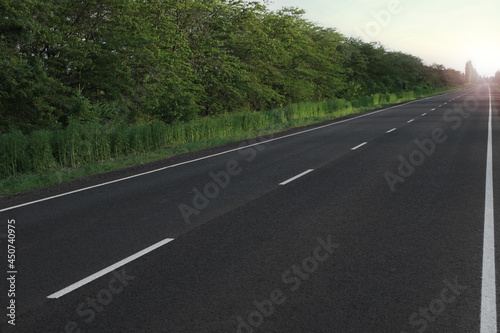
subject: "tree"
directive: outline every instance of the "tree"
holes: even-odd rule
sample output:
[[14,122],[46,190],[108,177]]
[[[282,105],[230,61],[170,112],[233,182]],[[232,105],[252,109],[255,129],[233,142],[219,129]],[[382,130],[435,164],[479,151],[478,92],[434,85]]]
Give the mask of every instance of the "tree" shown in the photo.
[[[395,93],[419,88],[456,85],[464,82],[461,73],[441,66],[424,66],[421,59],[411,55],[387,50],[379,43],[365,43],[358,39],[347,38],[332,28],[325,28],[305,19],[303,9],[287,7],[272,12],[262,3],[239,0],[21,0],[0,0],[0,109],[0,131],[7,132],[12,125],[26,131],[68,124],[72,121],[110,123],[161,120],[167,122],[184,121],[241,110],[259,111],[290,103],[338,98],[352,99],[378,93]],[[466,79],[476,83],[480,78],[470,62],[466,65]]]

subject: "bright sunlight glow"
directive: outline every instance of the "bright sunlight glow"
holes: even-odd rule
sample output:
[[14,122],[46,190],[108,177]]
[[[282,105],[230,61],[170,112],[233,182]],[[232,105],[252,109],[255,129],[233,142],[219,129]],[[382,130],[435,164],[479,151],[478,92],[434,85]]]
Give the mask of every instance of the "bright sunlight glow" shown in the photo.
[[470,59],[480,75],[487,76],[494,76],[496,71],[500,69],[500,45],[495,44],[491,43],[484,42],[473,45],[469,51]]

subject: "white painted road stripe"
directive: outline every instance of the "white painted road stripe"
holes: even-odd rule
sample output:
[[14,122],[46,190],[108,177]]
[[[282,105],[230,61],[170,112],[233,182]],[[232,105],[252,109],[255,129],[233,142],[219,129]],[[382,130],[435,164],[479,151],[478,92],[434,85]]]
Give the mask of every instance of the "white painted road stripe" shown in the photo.
[[355,147],[351,148],[352,151],[356,150],[367,144],[369,142],[365,142]]
[[310,169],[300,174],[285,181],[279,184],[280,185],[285,185],[297,179],[306,175],[307,174],[308,174],[315,170],[314,169]]
[[407,122],[408,123],[410,123],[414,121],[414,119],[412,119]]
[[422,116],[428,115],[427,114],[427,113],[423,113]]
[[435,111],[436,109],[435,108],[430,111]]
[[390,130],[385,133],[390,133],[398,129],[396,128],[394,128]]
[[413,101],[372,112],[348,119],[317,127],[299,132],[264,141],[229,150],[199,158],[187,161],[141,173],[111,181],[80,189],[29,202],[22,204],[1,209],[0,212],[3,212],[50,200],[100,187],[127,180],[162,171],[179,166],[192,163],[244,149],[250,147],[259,145],[291,137],[305,133],[337,125],[358,119],[403,106],[421,101],[431,99],[442,95],[438,95]]
[[57,299],[77,289],[110,272],[150,252],[174,240],[170,237],[143,250],[120,261],[106,268],[63,289],[46,297],[51,298]]
[[492,151],[492,108],[491,87],[489,93],[489,114],[488,131],[487,162],[486,175],[485,198],[484,228],[482,274],[481,307],[481,312],[480,333],[497,333],[497,328],[496,292],[495,269],[495,256],[494,233],[494,205],[493,182],[493,168],[492,164],[493,160]]

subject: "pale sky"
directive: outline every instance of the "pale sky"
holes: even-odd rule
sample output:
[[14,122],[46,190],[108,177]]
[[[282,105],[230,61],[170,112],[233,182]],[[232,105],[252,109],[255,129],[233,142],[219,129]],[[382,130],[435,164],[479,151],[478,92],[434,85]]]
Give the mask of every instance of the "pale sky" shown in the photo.
[[[419,57],[428,65],[435,63],[464,72],[466,61],[471,60],[481,76],[493,76],[500,67],[500,0],[332,0],[272,0],[267,3],[269,9],[274,10],[284,7],[298,7],[306,11],[305,18],[321,26],[334,28],[343,35],[351,37],[359,37],[366,42],[379,42],[387,49],[411,54]],[[260,3],[268,1],[259,0]]]

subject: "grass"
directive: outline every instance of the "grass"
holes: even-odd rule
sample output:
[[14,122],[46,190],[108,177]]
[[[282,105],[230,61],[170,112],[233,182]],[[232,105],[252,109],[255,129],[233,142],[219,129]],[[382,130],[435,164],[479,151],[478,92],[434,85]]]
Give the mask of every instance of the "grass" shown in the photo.
[[242,112],[216,118],[208,118],[188,123],[167,124],[159,122],[129,126],[122,124],[112,127],[106,127],[96,124],[88,124],[72,123],[65,129],[60,128],[53,131],[36,131],[27,136],[18,131],[0,136],[0,196],[7,196],[66,182],[76,179],[160,160],[184,153],[222,145],[228,143],[254,138],[260,134],[270,134],[293,128],[322,122],[370,110],[458,89],[458,88],[417,94],[410,92],[399,94],[373,95],[349,102],[344,100],[330,100],[317,103],[299,103],[276,109],[260,112]]

